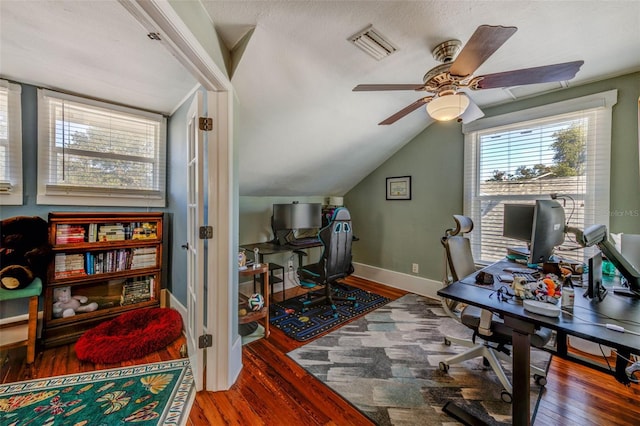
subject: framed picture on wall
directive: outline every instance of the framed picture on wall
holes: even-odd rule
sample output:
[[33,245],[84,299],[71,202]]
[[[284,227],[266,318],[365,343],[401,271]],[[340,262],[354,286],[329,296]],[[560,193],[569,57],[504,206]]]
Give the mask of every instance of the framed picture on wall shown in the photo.
[[411,200],[411,176],[402,176],[400,177],[390,177],[386,178],[386,200]]

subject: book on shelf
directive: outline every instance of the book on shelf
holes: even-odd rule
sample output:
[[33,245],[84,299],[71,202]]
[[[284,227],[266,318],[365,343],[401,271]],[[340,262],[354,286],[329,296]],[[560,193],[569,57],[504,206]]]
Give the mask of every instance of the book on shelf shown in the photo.
[[131,258],[130,269],[136,269],[152,267],[156,266],[157,247],[141,247],[132,249]]
[[157,222],[144,222],[142,223],[137,223],[132,232],[132,239],[136,240],[153,239],[157,238]]
[[84,227],[80,225],[61,224],[56,227],[56,244],[62,244],[81,243],[85,241],[85,237],[86,231]]
[[154,283],[155,281],[153,277],[149,277],[144,279],[125,282],[122,287],[122,294],[120,300],[121,307],[122,306],[143,302],[155,299],[154,292]]
[[94,252],[89,251],[83,254],[78,254],[74,255],[73,259],[66,259],[63,264],[61,260],[56,259],[56,270],[76,269],[69,266],[83,267],[89,275],[104,273],[108,273],[119,272],[127,270],[154,267],[157,265],[157,247],[145,247],[132,249],[124,248],[116,249],[108,251]]
[[125,235],[123,231],[122,232],[114,231],[107,231],[105,232],[98,232],[98,241],[102,242],[111,241],[124,241],[125,239]]
[[97,242],[98,227],[98,223],[90,223],[89,226],[87,240],[89,242]]
[[55,278],[65,278],[83,275],[86,275],[85,262],[83,254],[74,254],[58,253],[55,255],[54,266],[54,274]]

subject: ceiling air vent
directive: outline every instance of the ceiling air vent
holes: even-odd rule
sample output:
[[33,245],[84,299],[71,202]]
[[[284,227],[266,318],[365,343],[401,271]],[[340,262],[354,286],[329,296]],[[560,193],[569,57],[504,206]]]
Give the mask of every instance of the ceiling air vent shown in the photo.
[[385,39],[383,35],[371,25],[349,38],[349,40],[356,46],[363,51],[377,60],[385,58],[398,50],[392,43]]

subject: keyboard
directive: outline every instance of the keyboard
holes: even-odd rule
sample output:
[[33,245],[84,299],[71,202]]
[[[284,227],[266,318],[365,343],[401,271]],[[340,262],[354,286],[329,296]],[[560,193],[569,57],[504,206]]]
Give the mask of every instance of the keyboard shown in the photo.
[[304,238],[302,238],[294,239],[288,243],[294,246],[304,246],[314,244],[319,242],[319,239],[316,237],[308,237]]
[[515,272],[514,272],[512,274],[514,278],[522,278],[527,282],[534,282],[538,281],[539,275],[538,273]]

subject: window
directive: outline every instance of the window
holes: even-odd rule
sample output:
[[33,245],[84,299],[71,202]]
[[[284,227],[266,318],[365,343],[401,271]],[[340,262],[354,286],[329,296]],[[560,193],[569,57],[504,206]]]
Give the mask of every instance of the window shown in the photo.
[[0,80],[0,205],[22,205],[23,201],[22,168],[22,134],[21,111],[21,86],[4,80]]
[[[570,225],[582,229],[593,224],[608,225],[611,122],[611,110],[617,99],[616,90],[532,109],[476,121],[462,127],[465,134],[465,212],[474,222],[474,230],[470,235],[475,259],[491,262],[504,257],[506,246],[524,246],[525,242],[508,239],[502,236],[503,210],[506,203],[534,203],[536,199],[548,199],[555,193],[564,207]],[[582,250],[574,251],[578,246],[572,235],[568,235],[559,251],[561,255],[584,261]]]
[[133,206],[163,207],[165,203],[165,167],[166,119],[161,115],[41,89],[38,92],[38,127],[39,149],[38,204]]

